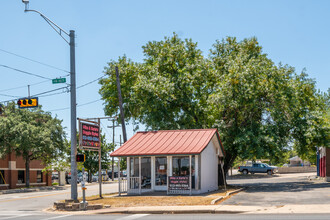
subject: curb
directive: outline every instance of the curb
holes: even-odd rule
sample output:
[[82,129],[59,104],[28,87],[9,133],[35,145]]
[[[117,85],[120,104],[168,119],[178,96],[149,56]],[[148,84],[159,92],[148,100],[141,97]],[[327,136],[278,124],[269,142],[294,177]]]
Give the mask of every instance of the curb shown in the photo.
[[114,209],[110,210],[94,211],[74,211],[76,212],[70,211],[59,211],[51,209],[47,209],[43,210],[45,212],[54,214],[55,213],[60,214],[81,215],[105,215],[110,214],[108,215],[115,214],[242,214],[247,212],[245,211],[235,211],[221,210],[217,210],[214,208],[212,209],[204,209],[198,210],[200,209],[190,210],[118,210]]
[[222,200],[233,194],[237,193],[245,189],[243,188],[241,188],[227,193],[226,194],[225,196],[220,196],[220,197],[215,199],[211,201],[211,205],[215,205],[217,202]]
[[[184,210],[174,210],[176,209],[170,210],[115,210],[117,209],[102,211],[98,212],[88,213],[89,214],[241,214],[246,212],[244,211],[237,211],[219,210],[215,210],[218,208],[212,208],[210,209],[204,209]],[[82,214],[84,213],[80,213],[78,214]]]
[[50,186],[46,187],[42,187],[28,188],[15,189],[3,190],[0,191],[0,195],[2,194],[6,194],[21,193],[36,192],[50,190],[64,190],[65,188],[66,187],[58,186]]

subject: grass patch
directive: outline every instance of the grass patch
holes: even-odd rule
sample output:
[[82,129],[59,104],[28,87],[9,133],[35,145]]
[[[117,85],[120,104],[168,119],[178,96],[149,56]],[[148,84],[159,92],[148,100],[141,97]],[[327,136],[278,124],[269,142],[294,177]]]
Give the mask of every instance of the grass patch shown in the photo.
[[188,196],[184,195],[160,195],[156,193],[152,194],[131,196],[125,195],[119,197],[118,194],[104,195],[102,199],[97,196],[92,196],[86,198],[89,204],[99,204],[101,203],[105,205],[111,205],[111,207],[126,207],[149,206],[183,206],[206,205],[211,205],[211,201],[218,197],[227,195],[226,193],[234,190],[237,188],[228,187],[227,191],[223,190],[213,191],[215,192],[199,195]]

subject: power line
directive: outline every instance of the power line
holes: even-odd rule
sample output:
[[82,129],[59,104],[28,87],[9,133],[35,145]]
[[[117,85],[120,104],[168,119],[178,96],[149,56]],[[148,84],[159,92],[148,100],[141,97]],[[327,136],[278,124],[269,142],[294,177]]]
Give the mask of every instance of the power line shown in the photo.
[[51,68],[59,70],[64,72],[71,73],[68,71],[63,69],[47,64],[46,64],[42,62],[31,59],[17,54],[4,50],[0,48],[0,51],[16,56],[30,61],[46,66]]
[[[96,79],[82,85],[77,87],[77,89],[84,87],[97,81],[106,76],[101,76],[103,77],[100,77]],[[40,97],[45,97],[50,96],[57,95],[65,93],[67,93],[70,91],[61,91],[63,92],[59,92],[51,94],[39,96]],[[60,88],[58,89],[64,88],[64,87],[60,87],[62,88]],[[69,87],[65,87],[65,89],[66,88],[67,88]],[[37,95],[39,95],[38,93]]]
[[109,136],[110,137],[112,137],[112,134],[111,136],[108,130],[103,124],[104,123],[100,122],[101,126],[103,127],[105,131]]
[[[0,90],[0,92],[6,91],[17,90],[15,89],[25,88],[28,86],[26,85],[22,86],[6,89]],[[38,85],[39,84],[50,81],[50,80],[47,79],[47,80],[32,84],[30,86]]]
[[5,94],[0,94],[0,96],[12,97],[16,98],[17,97],[18,99],[18,96],[7,95]]
[[99,100],[96,100],[86,103],[78,105],[76,106],[79,107],[91,104],[96,102],[101,101],[101,99],[97,99]]
[[6,65],[0,64],[0,66],[13,70],[19,72],[29,75],[30,75],[41,78],[51,80],[51,79],[40,75],[36,74],[21,70],[11,67],[10,67]]
[[56,91],[61,89],[68,88],[68,86],[66,86],[59,88],[55,89],[40,93],[36,94],[32,95],[34,96],[37,96],[45,94]]
[[[101,101],[101,99],[97,99],[99,100],[96,100],[86,103],[78,105],[76,106],[79,107],[91,104],[96,102]],[[64,108],[56,109],[52,110],[48,110],[48,112],[58,111],[70,109],[70,107],[68,107]]]
[[66,87],[67,89],[67,91],[64,91],[51,94],[46,95],[42,95],[38,97],[47,97],[61,94],[66,93],[70,92],[69,91],[68,87]]
[[106,76],[101,76],[103,77],[100,77],[96,79],[82,85],[77,87],[77,89],[84,87],[97,81],[105,77]]
[[[46,93],[50,93],[61,89],[68,89],[69,86],[65,86],[65,87],[58,88],[53,90],[46,91],[41,93],[35,94],[33,96],[45,97],[57,95],[70,92],[67,90],[68,91],[57,92],[52,94],[48,94]],[[106,76],[102,76],[96,79],[86,83],[82,85],[77,87],[77,89],[84,87],[97,81],[105,77]],[[9,88],[11,89],[0,90],[0,92],[5,91],[13,90],[26,87],[28,86],[19,86],[21,87]],[[52,79],[48,79],[46,80],[38,83],[32,84],[30,86],[35,85],[50,81]],[[4,94],[2,95],[10,97],[18,98],[19,96],[4,95]],[[14,99],[12,100],[2,101],[4,102],[8,102],[17,100],[18,99]],[[56,111],[59,110],[64,110],[69,108],[65,108],[63,109],[56,109]],[[98,101],[100,100],[96,100],[92,102],[92,103]],[[1,65],[0,63],[0,66],[4,66],[5,65]],[[86,104],[90,104],[91,103],[86,103]],[[81,104],[84,105],[86,105],[85,104]],[[64,75],[67,76],[69,75]],[[46,94],[47,94],[47,95],[43,95]]]
[[[68,88],[68,86],[64,86],[64,87],[59,88],[51,90],[50,90],[40,93],[32,95],[32,97],[35,96],[37,96],[49,93],[62,89]],[[1,102],[7,102],[16,101],[19,97],[23,97],[21,96],[9,96],[12,97],[16,97],[18,98],[4,101],[0,101]],[[8,96],[7,94],[6,96]]]

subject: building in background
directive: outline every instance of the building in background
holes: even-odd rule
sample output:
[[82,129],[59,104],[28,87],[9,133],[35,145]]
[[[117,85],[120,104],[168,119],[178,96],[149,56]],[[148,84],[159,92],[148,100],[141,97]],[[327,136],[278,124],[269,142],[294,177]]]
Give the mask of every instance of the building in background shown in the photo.
[[[26,179],[25,160],[21,156],[17,156],[13,153],[12,153],[0,159],[0,190],[20,188],[25,187]],[[46,173],[41,171],[45,168],[40,160],[34,160],[30,162],[30,186],[52,186],[51,174]]]
[[327,180],[326,181],[330,182],[330,148],[323,147],[319,147],[321,148],[318,148],[318,152],[317,171],[318,176],[323,177]]

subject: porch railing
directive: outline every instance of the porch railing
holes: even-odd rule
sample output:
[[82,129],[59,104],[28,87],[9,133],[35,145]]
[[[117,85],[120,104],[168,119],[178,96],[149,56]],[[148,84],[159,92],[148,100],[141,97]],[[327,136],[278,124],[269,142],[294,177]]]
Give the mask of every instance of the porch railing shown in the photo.
[[136,194],[141,194],[141,182],[139,177],[130,177],[129,180],[130,181],[129,184],[129,193]]
[[120,192],[123,193],[127,193],[127,177],[120,177],[120,181],[118,181],[120,184]]

